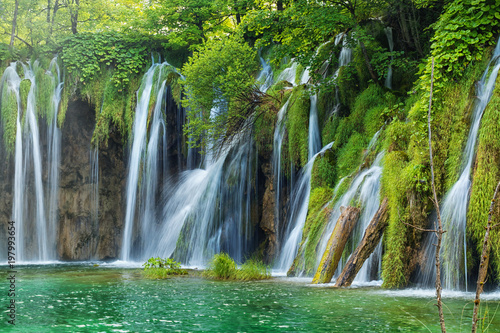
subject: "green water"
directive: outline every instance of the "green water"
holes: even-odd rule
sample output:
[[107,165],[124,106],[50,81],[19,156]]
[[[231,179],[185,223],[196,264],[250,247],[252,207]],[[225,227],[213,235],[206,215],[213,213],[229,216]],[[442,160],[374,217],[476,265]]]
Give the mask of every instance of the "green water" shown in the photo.
[[[195,277],[182,277],[165,280],[144,280],[139,269],[96,267],[89,265],[48,265],[18,267],[16,278],[16,326],[8,325],[6,308],[8,304],[6,275],[7,269],[3,265],[0,287],[3,314],[0,331],[4,332],[159,332],[163,331],[257,332],[439,332],[437,311],[431,292],[409,291],[389,292],[376,287],[344,289],[336,289],[329,287],[314,287],[301,280],[276,279],[258,282],[229,282],[209,281]],[[448,332],[469,332],[472,312],[472,293],[445,299]],[[489,332],[500,332],[500,312],[498,296],[486,302],[482,309],[488,311]]]

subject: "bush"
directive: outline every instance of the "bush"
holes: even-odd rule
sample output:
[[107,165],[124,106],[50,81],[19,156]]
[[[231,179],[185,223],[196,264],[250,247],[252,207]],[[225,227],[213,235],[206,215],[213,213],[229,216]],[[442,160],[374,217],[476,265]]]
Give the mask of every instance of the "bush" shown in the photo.
[[260,261],[252,259],[249,259],[243,264],[239,270],[237,270],[236,279],[245,281],[250,280],[257,280],[270,279],[271,275],[266,265]]
[[252,259],[247,260],[240,269],[237,269],[236,263],[234,261],[227,253],[220,253],[215,255],[214,255],[203,275],[207,278],[225,280],[238,280],[242,281],[267,279],[271,277],[267,267],[262,262]]
[[157,279],[164,279],[176,275],[186,275],[188,274],[186,270],[182,269],[180,263],[176,262],[172,258],[164,259],[157,257],[152,257],[145,263],[141,266],[144,266],[144,271],[143,273],[146,278]]
[[208,267],[204,274],[207,277],[217,279],[234,279],[236,276],[236,271],[237,269],[236,264],[232,258],[228,254],[224,253],[220,253],[215,255],[209,263]]

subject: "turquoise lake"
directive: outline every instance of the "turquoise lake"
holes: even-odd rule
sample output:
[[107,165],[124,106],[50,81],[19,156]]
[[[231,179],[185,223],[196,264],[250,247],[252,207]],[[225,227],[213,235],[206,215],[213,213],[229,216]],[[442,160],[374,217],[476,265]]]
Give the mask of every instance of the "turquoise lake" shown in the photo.
[[[91,264],[65,264],[18,266],[16,276],[16,326],[7,324],[8,286],[6,265],[1,268],[3,281],[0,285],[3,318],[0,331],[6,332],[243,332],[440,332],[433,290],[419,290],[409,289],[397,291],[384,290],[377,286],[337,289],[327,286],[312,286],[309,279],[291,279],[280,277],[258,282],[233,282],[211,281],[196,277],[181,277],[164,280],[147,280],[142,277],[140,268],[124,268],[106,264],[95,267]],[[444,292],[446,324],[449,332],[470,332],[474,293]],[[485,293],[481,310],[488,315],[482,324],[489,332],[500,332],[500,292]]]

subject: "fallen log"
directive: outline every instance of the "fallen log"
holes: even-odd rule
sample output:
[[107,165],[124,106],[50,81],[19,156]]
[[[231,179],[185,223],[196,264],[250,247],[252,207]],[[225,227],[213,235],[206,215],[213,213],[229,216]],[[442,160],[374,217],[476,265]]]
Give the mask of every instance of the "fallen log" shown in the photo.
[[328,242],[326,249],[312,282],[313,284],[322,283],[329,283],[332,278],[340,260],[345,245],[360,215],[360,208],[348,207],[342,213],[337,222]]
[[359,271],[362,267],[364,263],[375,249],[379,243],[383,233],[388,223],[388,216],[387,212],[388,204],[388,199],[384,198],[377,212],[368,226],[360,243],[354,252],[353,252],[336,282],[335,287],[349,287]]

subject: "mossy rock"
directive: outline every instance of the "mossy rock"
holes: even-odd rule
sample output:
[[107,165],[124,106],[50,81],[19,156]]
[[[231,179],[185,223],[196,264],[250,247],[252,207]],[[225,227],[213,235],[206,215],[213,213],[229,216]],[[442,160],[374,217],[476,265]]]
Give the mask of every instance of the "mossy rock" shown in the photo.
[[310,97],[304,86],[301,85],[294,88],[291,98],[288,111],[287,124],[289,152],[291,162],[298,167],[302,167],[306,165],[308,161],[308,132],[310,103]]
[[337,78],[337,82],[340,102],[344,105],[351,109],[354,107],[354,103],[359,92],[359,84],[358,77],[356,74],[356,70],[354,66],[348,65],[349,66],[344,66],[339,69],[339,73]]
[[287,274],[289,276],[296,276],[302,273],[307,276],[311,276],[315,273],[318,248],[320,238],[329,221],[332,207],[329,203],[332,199],[332,189],[328,187],[318,187],[311,191],[309,202],[307,218],[303,230],[302,238],[297,255],[292,265]]
[[336,177],[336,161],[334,152],[330,149],[316,157],[313,167],[311,175],[311,191],[319,187],[331,187],[334,185]]

